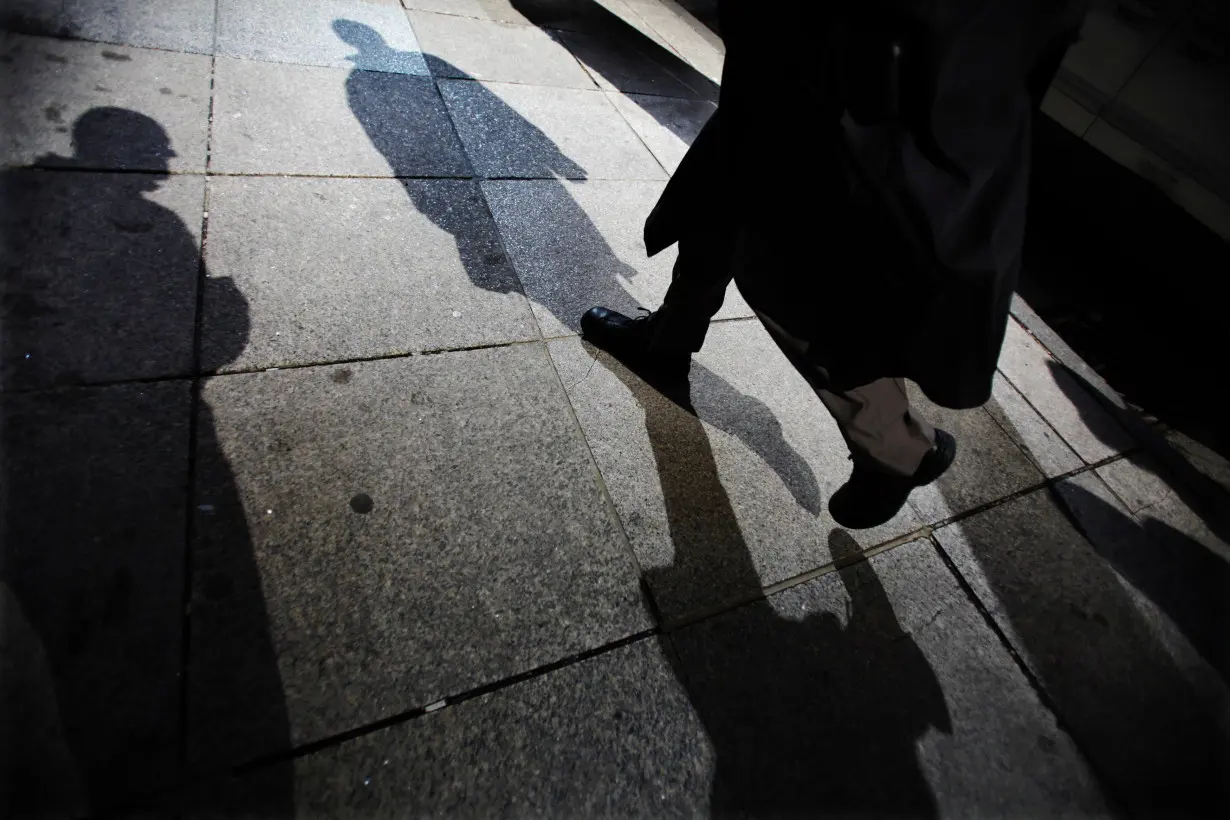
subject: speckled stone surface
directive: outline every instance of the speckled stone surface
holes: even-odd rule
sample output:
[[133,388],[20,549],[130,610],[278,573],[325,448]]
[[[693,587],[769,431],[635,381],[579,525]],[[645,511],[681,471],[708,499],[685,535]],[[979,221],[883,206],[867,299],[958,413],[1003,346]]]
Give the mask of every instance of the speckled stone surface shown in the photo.
[[1003,374],[996,372],[992,387],[992,399],[984,406],[1000,427],[1047,477],[1054,477],[1082,467],[1084,463],[1055,430],[1038,413]]
[[596,86],[570,53],[546,32],[535,26],[517,25],[452,15],[410,11],[408,17],[422,45],[430,71],[433,76],[588,89]]
[[[679,98],[694,98],[701,95],[662,64],[675,56],[660,49],[631,28],[611,32],[555,32],[554,37],[568,49],[581,63],[597,85],[605,90],[612,90],[627,93],[640,93]],[[670,55],[662,59],[655,59],[660,55]]]
[[537,344],[402,359],[222,377],[205,382],[198,434],[188,744],[195,763],[237,762],[291,744],[301,744],[435,701],[628,636],[649,627],[637,572],[545,349]]
[[217,62],[211,170],[226,173],[275,173],[374,176],[469,176],[472,171],[431,79],[389,73],[289,65],[219,58]]
[[407,9],[439,13],[476,19],[531,25],[554,30],[590,30],[604,26],[613,15],[625,16],[630,14],[623,0],[601,0],[582,2],[574,0],[401,0]]
[[[756,321],[716,324],[692,367],[690,396],[696,416],[673,403],[608,356],[575,339],[550,343],[552,356],[658,606],[665,618],[672,619],[726,603],[834,560],[826,541],[837,527],[826,510],[829,497],[849,476],[848,452],[837,428],[818,399]],[[921,526],[908,507],[887,525],[855,534],[861,546],[870,547]]]
[[417,41],[398,0],[262,0],[258,4],[245,0],[218,0],[217,53],[221,55],[258,60],[338,67],[354,66],[361,69],[427,76],[428,71]]
[[[676,253],[674,246],[650,259],[644,252],[643,222],[660,195],[663,183],[602,181],[583,182],[537,181],[484,181],[482,187],[506,247],[545,335],[552,336],[578,332],[581,315],[590,307],[600,304],[634,316],[639,305],[652,310],[659,306],[669,286]],[[754,315],[732,284],[718,319],[746,317]]]
[[[4,111],[0,137],[0,161],[5,165],[82,165],[94,169],[123,169],[199,171],[204,169],[208,122],[211,65],[208,57],[93,43],[67,41],[0,34],[0,110]],[[164,141],[169,138],[174,156],[167,157],[165,149],[150,150],[150,135],[158,136],[160,130]],[[84,149],[74,151],[73,130],[84,129]]]
[[627,7],[672,50],[712,81],[719,82],[724,61],[725,49],[720,37],[709,29],[705,25],[675,3],[663,3],[656,0],[623,0]]
[[[1218,761],[1226,748],[1219,724],[1225,704],[1190,674],[1182,645],[1170,640],[1170,632],[1151,604],[1126,582],[1114,557],[1098,544],[1116,544],[1131,552],[1135,525],[1096,477],[1085,473],[1060,485],[1061,504],[1044,489],[936,532],[938,541],[1038,680],[1096,767],[1128,809],[1135,813],[1174,816],[1189,812],[1206,813],[1223,777]],[[1064,508],[1072,509],[1093,542],[1082,537]]]
[[[1058,498],[1099,555],[1118,574],[1159,643],[1209,701],[1230,706],[1230,658],[1225,637],[1230,633],[1230,547],[1217,535],[1217,525],[1211,526],[1184,503],[1181,492],[1168,488],[1146,506],[1138,507],[1139,497],[1128,493],[1129,505],[1124,507],[1122,489],[1113,494],[1107,483],[1122,487],[1125,481],[1137,487],[1158,479],[1156,475],[1125,459],[1058,485]],[[1110,481],[1097,480],[1105,474]]]
[[999,363],[1000,370],[1085,461],[1091,463],[1127,450],[1133,446],[1133,440],[1105,411],[1094,396],[1089,393],[1033,338],[1014,319],[1010,319]]
[[908,501],[925,523],[934,523],[1032,486],[1040,485],[1045,477],[1035,464],[996,422],[991,413],[985,408],[957,411],[939,407],[928,401],[917,387],[910,383],[908,390],[912,404],[920,414],[934,425],[950,432],[957,440],[957,454],[955,462],[939,480],[930,485],[914,490]]
[[0,292],[4,293],[0,340],[0,386],[11,389],[190,374],[200,260],[199,250],[204,181],[200,176],[24,171],[13,170],[0,177],[0,234],[6,238],[5,263],[0,270]]
[[509,84],[441,80],[439,86],[464,145],[479,175],[490,177],[656,180],[665,179],[664,171],[602,92]]
[[0,563],[4,568],[4,638],[0,645],[5,700],[6,806],[14,817],[46,816],[50,807],[99,806],[129,790],[163,788],[177,775],[184,551],[190,405],[189,383],[168,382],[0,396]]
[[296,760],[292,766],[267,767],[247,779],[205,788],[185,799],[184,816],[303,817],[366,818],[392,816],[435,817],[645,817],[698,818],[708,816],[713,753],[662,648],[652,638],[614,651]]
[[204,300],[203,364],[206,369],[246,369],[377,356],[538,338],[533,318],[474,182],[446,180],[260,179],[220,178],[211,180],[211,227],[207,259],[212,277],[231,277],[249,305],[247,344],[235,345],[236,332],[230,305]]
[[[713,816],[784,817],[857,816],[1096,816],[1110,814],[1092,772],[948,570],[929,541],[917,541],[746,607],[684,629],[674,636],[688,694],[716,750]],[[835,552],[854,549],[842,533],[831,539]]]
[[649,148],[659,162],[668,172],[673,174],[691,144],[717,107],[713,103],[701,100],[674,99],[647,95],[609,93],[609,98]]
[[0,26],[7,30],[62,39],[77,39],[142,47],[207,54],[212,53],[216,0],[109,0],[103,3],[92,0],[5,0],[0,17]]

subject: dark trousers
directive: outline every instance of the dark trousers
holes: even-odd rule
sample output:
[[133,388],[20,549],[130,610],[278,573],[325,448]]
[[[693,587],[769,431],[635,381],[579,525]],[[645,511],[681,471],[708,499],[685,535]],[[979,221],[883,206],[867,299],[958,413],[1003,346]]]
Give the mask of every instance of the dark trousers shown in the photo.
[[[855,458],[897,475],[912,475],[935,444],[934,428],[910,406],[903,380],[885,378],[848,390],[831,390],[825,372],[807,359],[807,343],[790,335],[768,315],[758,312],[760,319],[781,350],[812,387],[838,425]],[[754,268],[758,259],[770,257],[756,253],[756,238],[747,231],[732,231],[687,236],[680,240],[672,282],[657,316],[653,345],[660,350],[701,350],[710,321],[723,304],[727,288],[738,270]]]

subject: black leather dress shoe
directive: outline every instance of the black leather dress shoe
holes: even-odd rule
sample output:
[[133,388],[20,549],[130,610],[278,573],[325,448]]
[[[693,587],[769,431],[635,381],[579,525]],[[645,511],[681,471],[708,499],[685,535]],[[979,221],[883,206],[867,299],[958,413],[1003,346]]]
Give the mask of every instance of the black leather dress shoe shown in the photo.
[[658,333],[657,323],[661,314],[650,313],[634,318],[600,306],[591,308],[581,317],[581,331],[586,340],[614,356],[651,384],[666,388],[676,388],[687,384],[692,355],[688,351],[668,350],[655,343]]
[[838,524],[849,529],[863,529],[878,526],[892,519],[905,504],[910,492],[914,489],[934,482],[951,466],[956,454],[956,440],[944,430],[935,429],[936,445],[924,458],[915,474],[907,477],[891,474],[878,467],[855,460],[851,478],[830,498],[829,511]]

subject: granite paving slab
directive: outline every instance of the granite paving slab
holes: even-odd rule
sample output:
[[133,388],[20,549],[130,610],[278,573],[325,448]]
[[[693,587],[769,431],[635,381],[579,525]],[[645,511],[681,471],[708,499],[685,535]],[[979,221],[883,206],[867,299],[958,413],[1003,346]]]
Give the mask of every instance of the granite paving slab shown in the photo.
[[414,32],[398,0],[262,0],[258,3],[241,0],[218,0],[217,51],[219,55],[248,59],[336,67],[354,66],[360,69],[425,76],[429,73]]
[[428,66],[434,76],[587,89],[594,89],[594,84],[572,55],[545,31],[534,26],[518,25],[451,15],[412,11],[407,14],[426,54]]
[[715,83],[719,82],[724,61],[725,49],[720,37],[690,13],[673,2],[665,3],[654,0],[624,0],[628,7],[657,35],[686,61]]
[[478,174],[487,177],[653,180],[665,179],[665,172],[602,92],[511,84],[444,80],[438,83],[462,141]]
[[189,760],[195,765],[234,763],[336,734],[616,641],[650,627],[636,568],[544,347],[534,344],[400,359],[219,377],[204,382],[196,459],[188,727]]
[[667,52],[650,43],[638,32],[625,24],[617,28],[612,26],[613,30],[600,32],[556,32],[554,36],[577,58],[598,86],[606,90],[684,98],[696,98],[701,94],[681,80],[668,66],[689,68],[671,52]]
[[1003,374],[996,372],[992,387],[992,399],[984,406],[1000,427],[1030,459],[1046,477],[1050,478],[1081,468],[1085,464],[1051,426],[1047,423]]
[[[715,749],[714,816],[780,817],[795,816],[1110,816],[1093,772],[928,541],[920,539],[750,605],[683,629],[674,638],[688,695]],[[833,531],[828,538],[831,551],[849,557],[859,549],[845,532]]]
[[[659,611],[670,621],[759,593],[762,588],[832,562],[826,539],[837,528],[826,510],[829,497],[849,476],[848,450],[822,404],[756,321],[715,324],[691,371],[690,410],[672,402],[608,356],[575,339],[552,341],[550,351],[627,534],[642,566]],[[856,534],[859,544],[868,548],[921,526],[908,507],[886,525]]]
[[[551,337],[579,331],[580,316],[593,305],[603,305],[630,315],[637,315],[637,308],[657,309],[669,287],[677,250],[673,247],[651,258],[646,256],[643,240],[643,222],[661,194],[663,183],[610,181],[571,182],[569,181],[483,181],[482,188],[506,247],[544,334]],[[732,283],[717,319],[746,317],[754,315]]]
[[207,256],[211,277],[230,277],[249,305],[245,333],[238,332],[232,304],[205,296],[203,324],[203,366],[208,370],[236,370],[374,357],[538,338],[538,330],[474,181],[234,177],[211,179],[210,241]]
[[630,15],[623,0],[586,0],[582,3],[575,0],[402,0],[403,5],[410,10],[433,12],[477,19],[537,26],[546,29],[569,30],[591,30],[602,25],[613,15]]
[[112,45],[0,34],[0,108],[4,121],[0,133],[0,160],[5,166],[24,165],[76,166],[97,169],[200,171],[205,167],[211,69],[209,57]]
[[219,173],[336,175],[340,176],[465,177],[473,174],[438,92],[430,79],[393,73],[290,65],[218,58],[211,169]]
[[245,779],[205,787],[188,798],[184,816],[210,816],[371,818],[388,816],[459,817],[709,817],[712,750],[663,651],[651,638],[345,743],[283,765],[262,770]]
[[999,425],[988,406],[971,410],[955,411],[932,404],[912,382],[908,387],[912,405],[932,424],[949,432],[957,439],[957,457],[949,469],[936,483],[914,490],[908,501],[925,523],[935,523],[1044,482],[1044,476],[1035,463]]
[[88,0],[61,0],[57,2],[42,0],[6,0],[0,19],[0,25],[6,30],[61,39],[73,39],[204,54],[212,54],[216,0],[109,0],[105,3]]
[[1226,741],[1221,717],[1227,701],[1188,674],[1187,647],[1163,626],[1156,609],[1124,579],[1121,560],[1109,547],[1131,552],[1143,544],[1133,521],[1096,476],[1084,474],[1060,483],[1057,497],[1046,488],[937,531],[936,538],[1033,674],[1119,801],[1133,814],[1173,816],[1214,812],[1224,780]]
[[1088,464],[1131,449],[1133,440],[1114,420],[1091,394],[1069,373],[1014,319],[1010,319],[999,361],[999,369],[1018,389],[1025,398]]
[[635,94],[609,93],[609,98],[622,114],[667,172],[673,174],[697,135],[716,109],[715,104],[702,100],[691,100]]

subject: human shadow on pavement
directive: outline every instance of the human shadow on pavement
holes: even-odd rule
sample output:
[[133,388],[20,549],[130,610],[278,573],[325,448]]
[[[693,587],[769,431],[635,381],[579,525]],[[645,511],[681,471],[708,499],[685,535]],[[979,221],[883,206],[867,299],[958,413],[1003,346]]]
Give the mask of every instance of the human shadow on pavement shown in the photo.
[[[520,281],[504,253],[497,230],[478,183],[471,180],[423,180],[416,142],[429,142],[434,152],[460,152],[460,142],[451,127],[446,135],[435,134],[431,123],[448,121],[443,102],[431,79],[354,69],[346,80],[346,94],[351,111],[401,182],[415,208],[454,238],[466,273],[475,286],[497,293],[523,293]],[[576,277],[553,288],[545,306],[566,324],[575,326],[579,291],[596,280],[609,286],[620,277],[631,280],[638,272],[617,258],[559,179],[585,180],[585,170],[566,156],[541,130],[523,118],[491,91],[457,69],[447,71],[449,79],[468,80],[469,105],[502,126],[501,142],[533,165],[522,176],[542,181],[546,189],[536,193],[536,201],[552,203],[551,217],[572,234],[568,237],[577,265]],[[352,59],[360,65],[397,59],[397,54],[374,28],[341,18],[332,24],[339,38],[359,51]],[[620,287],[608,288],[618,301],[612,308],[635,313],[636,301]],[[424,55],[437,70],[447,64],[435,57]]]
[[[565,155],[543,132],[478,83],[470,82],[479,98],[474,104],[500,122],[511,124],[517,138],[509,140],[509,149],[536,160],[533,206],[542,219],[549,220],[550,234],[565,238],[564,250],[544,247],[530,250],[535,254],[566,252],[571,274],[567,281],[553,282],[541,297],[540,306],[574,331],[585,308],[600,302],[623,313],[637,315],[639,303],[619,282],[633,279],[638,272],[619,258],[559,178],[584,179],[585,171]],[[524,293],[516,273],[506,260],[496,226],[477,183],[467,180],[442,181],[402,178],[401,182],[415,207],[454,238],[468,277],[475,286],[498,293]],[[406,160],[408,143],[413,143],[431,117],[424,107],[421,85],[433,81],[355,69],[347,79],[346,90],[352,112],[399,178],[412,176],[416,171]],[[695,364],[692,380],[705,388],[716,410],[705,419],[741,440],[773,467],[801,506],[818,513],[821,501],[818,484],[808,465],[782,438],[779,424],[763,403],[744,395],[709,370]],[[332,24],[339,37],[358,50],[365,63],[388,46],[378,32],[362,24],[340,18]],[[439,70],[448,65],[428,54],[428,62]],[[451,66],[444,72],[454,79],[466,76]]]
[[[227,750],[241,754],[248,744],[283,747],[289,743],[288,718],[245,517],[206,405],[196,415],[196,454],[191,453],[195,319],[199,282],[226,320],[209,330],[233,358],[247,342],[247,302],[228,278],[201,278],[200,241],[167,202],[200,214],[201,182],[169,177],[166,161],[174,155],[164,128],[144,114],[121,108],[93,108],[72,125],[73,157],[43,157],[38,164],[60,170],[8,170],[0,183],[3,264],[0,270],[0,571],[5,587],[4,669],[21,669],[24,682],[5,674],[3,737],[9,805],[14,814],[100,814],[174,786],[210,744],[231,737]],[[209,487],[211,524],[203,527],[189,497],[194,459],[200,490]],[[266,813],[281,817],[292,813],[288,780],[267,792]],[[161,168],[157,173],[95,173],[72,169],[108,167],[119,157],[130,167]],[[191,619],[186,628],[185,573],[192,564]],[[11,640],[14,622],[23,634]]]
[[[834,531],[829,543],[843,591],[817,601],[791,591],[781,594],[806,615],[783,617],[765,599],[663,635],[662,644],[715,750],[716,766],[711,793],[712,817],[853,816],[936,816],[937,805],[916,758],[916,742],[930,729],[951,732],[947,706],[937,678],[912,638],[903,631],[870,562],[857,560],[860,548],[846,532]],[[633,393],[642,409],[658,472],[674,553],[670,566],[647,571],[646,582],[660,608],[675,611],[677,604],[726,595],[759,594],[761,582],[720,478],[705,428],[685,399],[675,404],[600,351],[600,362],[618,376]]]
[[[1184,651],[1172,623],[1216,666],[1225,658],[1225,595],[1207,597],[1226,576],[1210,556],[1197,556],[1198,545],[1166,525],[1133,520],[1093,472],[1080,474],[937,531],[938,541],[976,590],[1038,683],[1112,798],[1133,817],[1197,817],[1225,815],[1228,756],[1224,722],[1225,687],[1218,673]],[[1207,579],[1192,578],[1192,572],[1210,573]],[[1106,429],[1090,418],[1089,429]],[[1093,407],[1081,397],[1077,407]]]
[[[1163,518],[1171,514],[1185,517],[1184,525],[1230,545],[1230,536],[1219,516],[1200,516],[1194,499],[1179,478],[1170,476],[1160,465],[1132,457],[1147,491],[1153,494],[1141,509],[1132,511],[1115,506],[1074,484],[1064,488],[1064,499],[1093,548],[1134,588],[1143,594],[1169,618],[1204,659],[1230,685],[1230,562],[1210,548]],[[1071,396],[1074,391],[1095,391],[1076,374],[1050,361],[1057,385]],[[1092,406],[1083,401],[1073,401],[1082,411]],[[1100,429],[1086,416],[1085,425],[1092,430]]]

